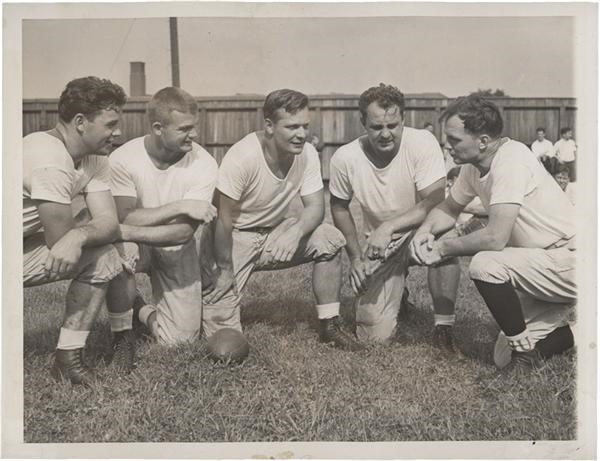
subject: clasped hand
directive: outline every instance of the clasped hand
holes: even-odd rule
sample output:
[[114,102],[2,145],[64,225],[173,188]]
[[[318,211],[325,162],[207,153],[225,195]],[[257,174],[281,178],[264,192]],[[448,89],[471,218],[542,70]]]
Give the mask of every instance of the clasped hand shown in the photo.
[[435,236],[433,234],[424,232],[425,233],[416,234],[411,243],[411,257],[419,264],[429,266],[438,263],[443,259],[440,252],[439,243],[435,240]]

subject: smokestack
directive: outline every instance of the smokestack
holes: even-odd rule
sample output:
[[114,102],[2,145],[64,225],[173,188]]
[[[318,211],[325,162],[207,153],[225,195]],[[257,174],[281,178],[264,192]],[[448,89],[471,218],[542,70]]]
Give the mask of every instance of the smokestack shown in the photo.
[[130,96],[145,96],[146,94],[145,62],[130,62]]

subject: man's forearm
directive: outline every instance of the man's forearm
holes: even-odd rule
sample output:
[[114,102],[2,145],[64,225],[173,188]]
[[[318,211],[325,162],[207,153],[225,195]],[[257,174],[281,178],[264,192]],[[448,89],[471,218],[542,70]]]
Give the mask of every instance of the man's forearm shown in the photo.
[[214,251],[215,257],[215,262],[220,269],[233,271],[232,256],[233,238],[232,234],[233,230],[232,226],[225,224],[218,218],[215,227]]
[[427,198],[425,198],[405,213],[389,219],[385,223],[391,233],[404,233],[416,228],[422,224],[430,211],[434,208],[437,203]]
[[114,242],[118,237],[119,226],[115,216],[101,215],[92,219],[83,225],[75,227],[68,232],[81,232],[82,236],[82,247],[90,247],[102,245]]
[[296,224],[293,225],[297,226],[300,230],[302,238],[303,237],[311,233],[322,223],[324,215],[324,211],[322,207],[312,206],[304,207],[304,208]]
[[138,208],[129,212],[123,220],[124,224],[135,226],[155,226],[168,223],[182,214],[179,208],[179,202],[175,201],[160,207],[150,208]]
[[337,208],[332,207],[332,215],[335,226],[340,230],[346,240],[346,249],[349,259],[353,260],[361,257],[361,250],[355,223],[349,209]]
[[183,244],[191,239],[195,230],[191,224],[185,223],[175,223],[155,226],[137,226],[126,224],[120,224],[121,240],[147,244],[157,246],[171,246]]
[[446,207],[445,202],[443,202],[431,210],[419,228],[419,232],[427,232],[438,236],[451,229],[455,226],[459,213],[454,213]]
[[506,246],[498,240],[492,229],[486,227],[461,237],[445,239],[439,240],[439,249],[441,257],[468,256],[473,255],[481,251],[500,251]]

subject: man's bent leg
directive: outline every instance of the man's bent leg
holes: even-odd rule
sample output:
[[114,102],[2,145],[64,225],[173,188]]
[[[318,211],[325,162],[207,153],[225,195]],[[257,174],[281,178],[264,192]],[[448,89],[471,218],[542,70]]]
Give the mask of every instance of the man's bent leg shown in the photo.
[[428,268],[428,286],[432,298],[434,310],[434,323],[433,342],[436,347],[444,349],[450,352],[454,352],[454,343],[452,333],[452,328],[455,322],[455,305],[460,277],[460,268],[457,257],[444,262],[439,265]]

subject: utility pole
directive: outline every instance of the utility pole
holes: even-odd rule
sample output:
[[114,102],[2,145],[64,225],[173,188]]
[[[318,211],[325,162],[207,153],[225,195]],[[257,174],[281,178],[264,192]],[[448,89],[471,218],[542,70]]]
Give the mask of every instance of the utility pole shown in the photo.
[[177,19],[176,17],[169,17],[170,33],[171,57],[172,82],[172,86],[176,87],[180,87],[179,60],[178,40]]

